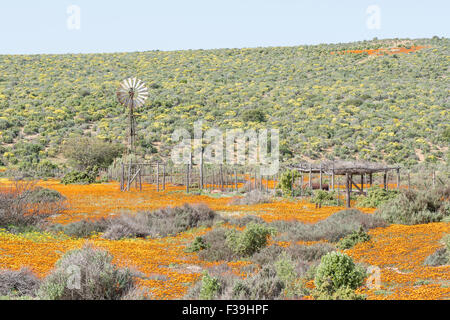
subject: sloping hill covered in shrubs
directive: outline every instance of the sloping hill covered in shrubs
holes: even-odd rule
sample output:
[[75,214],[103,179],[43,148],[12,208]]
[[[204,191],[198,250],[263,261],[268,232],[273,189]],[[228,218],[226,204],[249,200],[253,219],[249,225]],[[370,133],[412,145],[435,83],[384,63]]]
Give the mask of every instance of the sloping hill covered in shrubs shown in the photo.
[[[432,162],[448,162],[448,144],[450,138],[447,71],[449,66],[449,40],[444,38],[411,40],[383,40],[327,45],[242,49],[198,50],[164,52],[158,51],[134,53],[0,56],[0,165],[25,169],[35,168],[48,173],[57,165],[64,163],[61,147],[66,139],[82,135],[95,135],[101,140],[122,143],[126,137],[126,114],[116,100],[115,91],[119,81],[133,75],[147,82],[150,92],[149,100],[137,114],[138,140],[138,152],[149,155],[157,152],[162,156],[167,156],[172,147],[171,135],[175,128],[191,128],[194,121],[203,120],[205,127],[234,128],[279,128],[281,133],[281,152],[285,161],[295,156],[306,159],[335,158],[341,159],[354,158],[411,164],[421,161]],[[367,52],[336,55],[331,52],[385,48],[400,46],[405,48],[417,45],[425,46],[416,52],[368,56]]]

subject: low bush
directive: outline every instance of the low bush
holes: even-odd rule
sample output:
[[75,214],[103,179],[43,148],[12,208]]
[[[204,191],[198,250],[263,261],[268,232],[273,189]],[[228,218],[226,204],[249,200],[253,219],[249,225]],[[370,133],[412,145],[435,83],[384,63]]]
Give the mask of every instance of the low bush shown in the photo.
[[68,173],[61,179],[61,183],[66,185],[69,184],[91,184],[95,182],[97,178],[98,173],[98,169],[97,167],[93,167],[82,171],[72,171]]
[[245,229],[244,231],[238,231],[234,229],[229,230],[226,237],[226,242],[229,247],[238,255],[242,257],[247,257],[257,252],[261,249],[266,246],[267,242],[269,236],[274,234],[275,230],[264,225],[250,223]]
[[244,217],[240,218],[225,218],[225,222],[232,225],[235,225],[239,227],[244,227],[249,224],[251,223],[264,224],[265,222],[262,218],[252,215],[245,215]]
[[230,204],[233,205],[250,205],[257,204],[270,203],[271,199],[269,195],[259,190],[252,190],[244,195],[244,197],[238,198],[233,199]]
[[446,248],[440,248],[426,258],[424,262],[424,265],[433,266],[439,266],[446,265],[450,263],[449,255],[450,257],[450,255]]
[[398,195],[398,190],[387,190],[378,186],[373,186],[367,190],[367,196],[358,196],[356,206],[361,207],[365,207],[376,208],[385,202],[390,200],[394,198]]
[[19,271],[9,270],[0,270],[0,296],[7,296],[16,298],[24,296],[28,296],[35,297],[40,284],[40,280],[27,268],[23,268]]
[[214,298],[217,294],[219,291],[221,287],[219,282],[217,278],[211,277],[208,273],[204,273],[202,280],[202,284],[201,286],[199,298],[203,300],[210,300]]
[[188,252],[197,252],[208,248],[208,245],[202,237],[196,237],[194,241],[191,244],[185,251]]
[[326,254],[330,252],[335,251],[335,247],[333,245],[326,243],[316,243],[318,244],[304,245],[296,244],[292,244],[286,248],[287,253],[294,259],[297,261],[314,262],[318,261]]
[[316,298],[329,299],[344,298],[344,296],[348,298],[363,298],[359,296],[352,296],[351,292],[361,286],[366,276],[366,272],[362,268],[357,266],[349,256],[339,252],[331,252],[322,257],[321,262],[317,268],[314,281],[316,287],[313,294]]
[[122,215],[118,218],[112,219],[110,225],[103,235],[103,238],[114,240],[133,237],[153,237],[151,238],[172,236],[192,228],[204,226],[212,226],[214,220],[217,214],[205,205],[192,205],[186,204],[179,207],[159,209],[152,212],[140,212],[135,215],[127,214]]
[[264,266],[259,272],[244,279],[241,278],[229,272],[223,273],[212,272],[204,275],[202,280],[190,288],[185,296],[186,299],[207,299],[230,300],[271,300],[284,298],[284,285],[283,281],[279,279],[276,272],[272,266]]
[[450,193],[450,187],[444,187],[431,190],[412,190],[403,191],[396,197],[382,204],[375,214],[390,223],[411,225],[442,221],[445,218],[450,216],[450,207],[449,203]]
[[252,255],[251,260],[253,262],[261,266],[274,263],[284,251],[284,248],[276,244],[274,244],[263,248],[257,252]]
[[274,265],[278,278],[283,282],[284,286],[284,296],[288,298],[297,298],[305,295],[309,292],[305,289],[303,281],[299,277],[296,270],[296,264],[290,256],[284,251]]
[[434,266],[439,266],[446,265],[450,264],[450,235],[447,235],[443,237],[442,242],[445,246],[442,248],[438,248],[434,253],[427,257],[425,261],[424,262],[425,265]]
[[[52,192],[44,190],[38,187],[35,187],[35,183],[31,181],[16,181],[10,186],[0,190],[0,227],[12,232],[18,233],[42,228],[47,223],[46,220],[49,216],[60,214],[66,209],[65,199]],[[38,194],[47,195],[47,197],[37,198]]]
[[337,245],[338,248],[343,250],[346,249],[352,248],[354,246],[358,243],[360,243],[365,242],[370,240],[370,236],[361,228],[357,231],[354,231],[340,240]]
[[97,220],[83,220],[75,222],[65,225],[52,225],[51,230],[55,231],[59,231],[71,237],[78,238],[88,238],[94,234],[104,232],[108,229],[110,222],[104,218]]
[[347,235],[362,228],[366,231],[373,228],[387,226],[383,219],[370,214],[365,214],[355,209],[348,209],[337,212],[326,219],[313,224],[306,224],[296,221],[276,221],[270,224],[280,232],[280,235],[276,237],[276,240],[281,241],[291,241],[295,242],[302,241],[311,241],[326,240],[332,242],[336,242]]
[[208,261],[230,261],[234,260],[238,258],[234,251],[228,246],[226,241],[227,235],[228,230],[221,228],[216,228],[205,234],[202,238],[206,246],[206,248],[200,251],[199,251],[198,255],[200,259]]
[[63,201],[67,200],[66,199],[62,194],[55,190],[45,188],[37,186],[29,192],[28,199],[31,203],[53,203]]
[[113,257],[106,251],[95,248],[86,244],[83,248],[67,252],[56,264],[56,268],[45,278],[39,289],[38,295],[41,299],[50,300],[118,300],[124,298],[131,292],[136,289],[134,277],[138,275],[127,268],[119,268],[112,263]]
[[316,204],[316,209],[317,207],[321,208],[323,204],[324,205],[331,206],[335,206],[340,205],[340,201],[337,197],[335,193],[323,190],[316,190],[315,192],[314,190],[314,195],[311,199],[311,203],[312,203]]

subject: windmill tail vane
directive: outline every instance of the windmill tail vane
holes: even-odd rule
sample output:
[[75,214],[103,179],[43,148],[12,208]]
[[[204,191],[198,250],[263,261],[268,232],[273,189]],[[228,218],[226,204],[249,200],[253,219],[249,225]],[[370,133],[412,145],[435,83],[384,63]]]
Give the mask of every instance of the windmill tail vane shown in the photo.
[[124,107],[128,109],[129,124],[128,133],[128,152],[132,153],[136,152],[135,151],[136,129],[135,110],[144,105],[145,102],[148,97],[148,90],[144,82],[136,78],[129,78],[122,81],[119,86],[117,90],[117,96],[118,100]]

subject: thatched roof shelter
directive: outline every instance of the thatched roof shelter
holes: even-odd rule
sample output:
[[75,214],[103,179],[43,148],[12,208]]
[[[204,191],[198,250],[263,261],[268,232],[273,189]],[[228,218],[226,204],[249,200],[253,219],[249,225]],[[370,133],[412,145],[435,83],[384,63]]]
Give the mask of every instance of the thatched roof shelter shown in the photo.
[[301,163],[289,166],[291,169],[295,169],[302,172],[322,173],[330,175],[334,173],[334,175],[359,174],[370,174],[380,172],[384,172],[392,170],[397,170],[401,168],[397,166],[389,166],[384,164],[371,162],[361,161],[347,161],[339,160],[337,161],[326,161],[319,163]]
[[[373,179],[372,174],[381,172],[384,174],[383,181],[384,188],[386,189],[388,185],[387,177],[388,171],[395,170],[397,174],[397,189],[399,189],[400,183],[400,166],[389,166],[385,164],[362,161],[346,161],[341,160],[337,161],[325,161],[318,163],[301,163],[292,165],[288,167],[290,169],[309,174],[309,187],[313,189],[312,178],[312,174],[320,174],[320,178],[318,188],[323,190],[322,178],[323,174],[331,176],[331,189],[335,190],[335,175],[341,175],[345,176],[346,201],[347,207],[350,207],[350,193],[353,192],[352,188],[355,187],[360,194],[364,194],[364,184],[367,183],[372,187]],[[355,182],[353,175],[360,176],[360,183]],[[326,190],[329,190],[330,186],[326,185]],[[368,181],[364,181],[367,179],[368,175]]]

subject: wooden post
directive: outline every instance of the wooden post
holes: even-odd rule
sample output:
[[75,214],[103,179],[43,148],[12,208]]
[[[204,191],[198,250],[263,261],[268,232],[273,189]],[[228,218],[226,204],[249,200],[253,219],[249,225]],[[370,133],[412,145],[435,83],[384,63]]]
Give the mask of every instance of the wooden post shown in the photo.
[[293,198],[294,194],[294,172],[295,171],[291,170],[291,195]]
[[387,189],[387,171],[384,171],[383,180],[383,186],[386,191]]
[[224,190],[224,184],[223,171],[223,167],[221,163],[220,166],[220,175],[219,180],[220,178],[219,182],[220,180],[220,186],[222,193]]
[[121,180],[121,191],[124,191],[125,178],[125,174],[124,163],[122,162]]
[[189,175],[190,164],[186,164],[186,193],[189,193]]
[[369,184],[371,188],[373,184],[373,175],[371,172],[369,175]]
[[319,189],[322,190],[322,164],[320,164],[320,172],[319,179],[320,177],[319,185]]
[[141,193],[142,190],[142,175],[141,171],[143,170],[139,170],[139,189]]
[[365,193],[364,192],[364,174],[361,174],[361,194]]
[[156,176],[157,188],[157,192],[159,192],[159,188],[160,190],[159,185],[159,162],[157,162],[157,172]]
[[350,186],[351,182],[350,181],[350,177],[348,173],[346,173],[346,207],[349,208],[351,207],[350,200]]
[[163,166],[163,191],[165,191],[166,187],[166,163],[164,163]]
[[128,170],[127,186],[127,191],[131,190],[130,189],[130,185],[131,173],[131,160],[130,158]]
[[235,178],[234,176],[235,186],[235,190],[238,191],[238,186],[237,175],[237,171],[235,168],[234,172]]
[[[335,177],[334,168],[332,170],[331,185],[333,191],[335,191]],[[332,166],[334,167],[334,165]]]
[[340,204],[340,193],[339,180],[340,180],[338,176],[337,178],[337,194],[338,204]]
[[203,169],[204,171],[203,164],[203,151],[202,154],[200,164],[200,169],[199,167],[200,173],[200,189],[203,189],[204,187],[204,174]]
[[397,190],[401,189],[400,188],[400,169],[398,168],[396,169],[397,173]]
[[309,187],[311,190],[312,186],[312,171],[311,164],[309,164]]

